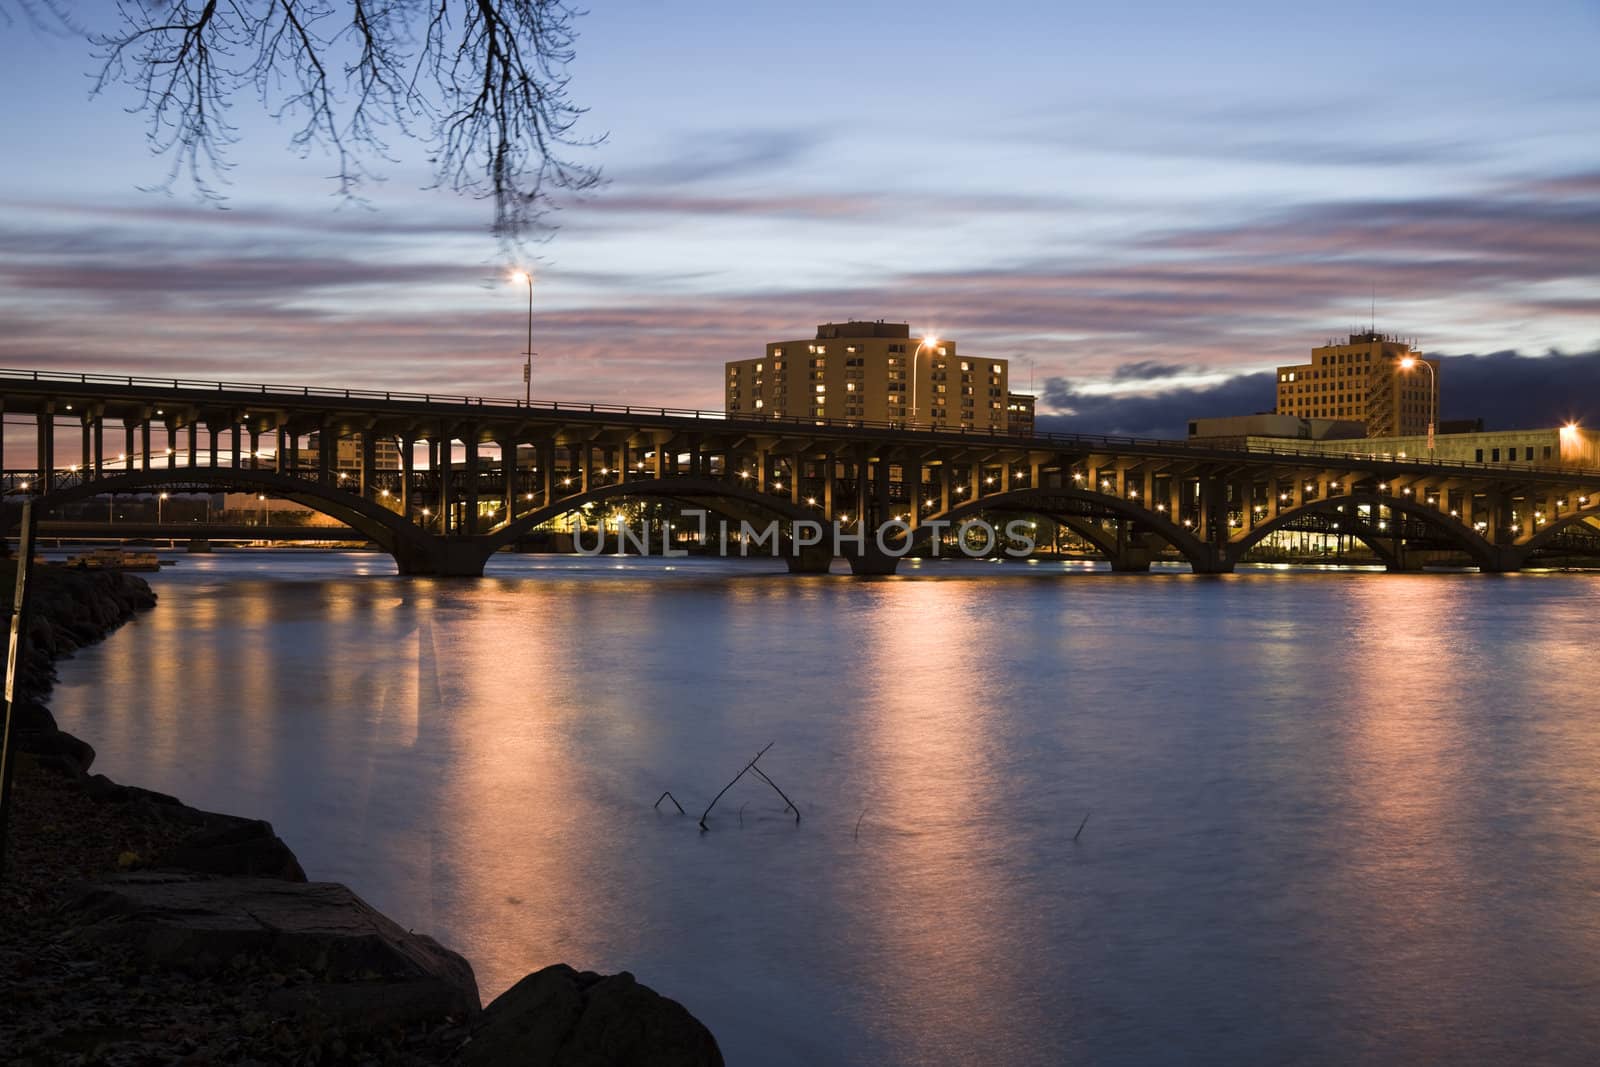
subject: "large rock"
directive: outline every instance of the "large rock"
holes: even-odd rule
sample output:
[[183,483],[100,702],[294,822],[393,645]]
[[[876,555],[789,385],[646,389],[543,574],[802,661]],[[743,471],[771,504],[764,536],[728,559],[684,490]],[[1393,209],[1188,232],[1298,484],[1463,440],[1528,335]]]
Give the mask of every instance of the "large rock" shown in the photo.
[[281,989],[270,998],[267,1009],[321,1020],[356,1030],[376,1030],[433,1023],[477,1014],[479,1003],[475,979],[467,961],[426,936],[407,932],[339,883],[294,883],[262,878],[208,878],[186,873],[153,871],[128,875],[92,886],[67,911],[79,943],[128,950],[145,966],[205,975],[254,970],[282,975],[303,974],[306,980]]
[[605,976],[556,964],[525,977],[486,1008],[454,1061],[461,1067],[497,1067],[515,1065],[546,1067],[721,1067],[723,1059],[713,1035],[681,1005],[638,983],[628,972]]
[[159,865],[208,874],[278,879],[302,883],[308,880],[293,851],[277,836],[268,822],[221,815],[209,815],[215,827],[199,834],[160,857]]

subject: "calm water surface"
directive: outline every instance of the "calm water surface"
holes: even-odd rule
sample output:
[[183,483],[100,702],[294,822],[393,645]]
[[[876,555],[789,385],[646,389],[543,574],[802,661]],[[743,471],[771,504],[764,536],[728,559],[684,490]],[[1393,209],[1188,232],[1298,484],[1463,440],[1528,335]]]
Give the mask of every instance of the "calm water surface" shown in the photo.
[[[887,581],[789,577],[760,564],[498,557],[484,582],[397,579],[386,556],[244,553],[191,558],[153,578],[162,605],[66,665],[53,703],[61,722],[97,746],[100,771],[212,808],[270,818],[314,878],[344,881],[404,925],[430,932],[471,959],[487,1000],[526,972],[557,960],[600,971],[628,969],[708,1022],[733,1064],[1460,1062],[1591,1062],[1600,1041],[1600,723],[1595,703],[1597,577],[1254,572],[1222,579],[1065,573],[1061,565],[958,563]],[[703,835],[694,817],[742,764],[771,741],[762,765],[804,811],[798,827],[766,784],[746,780],[724,796]],[[651,810],[669,788],[691,815]]]

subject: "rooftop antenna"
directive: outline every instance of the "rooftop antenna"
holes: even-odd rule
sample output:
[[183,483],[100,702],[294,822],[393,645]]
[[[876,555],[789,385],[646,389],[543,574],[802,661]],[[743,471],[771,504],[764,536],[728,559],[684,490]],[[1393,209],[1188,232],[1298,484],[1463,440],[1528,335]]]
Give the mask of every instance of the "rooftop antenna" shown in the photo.
[[1370,311],[1370,323],[1369,332],[1375,333],[1375,282],[1372,287]]

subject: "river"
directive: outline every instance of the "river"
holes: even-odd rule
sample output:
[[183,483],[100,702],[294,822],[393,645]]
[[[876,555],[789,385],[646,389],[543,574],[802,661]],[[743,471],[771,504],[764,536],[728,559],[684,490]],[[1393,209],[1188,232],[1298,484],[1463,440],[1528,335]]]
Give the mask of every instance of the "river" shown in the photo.
[[[1598,575],[1397,575],[1260,568],[1224,578],[1100,573],[1079,564],[930,562],[890,580],[787,576],[768,562],[497,556],[485,581],[401,580],[379,554],[239,552],[190,557],[151,579],[161,606],[62,666],[52,705],[61,724],[97,747],[99,771],[209,808],[269,818],[315,879],[343,881],[403,925],[431,933],[472,960],[486,1001],[528,971],[558,960],[595,971],[629,970],[706,1021],[733,1065],[872,1064],[1590,1062],[1600,1034],[1600,721],[1595,702]],[[717,790],[769,741],[761,765],[802,810],[798,826],[773,788],[750,775],[720,799],[703,834],[695,820]],[[669,789],[690,814],[651,804]]]

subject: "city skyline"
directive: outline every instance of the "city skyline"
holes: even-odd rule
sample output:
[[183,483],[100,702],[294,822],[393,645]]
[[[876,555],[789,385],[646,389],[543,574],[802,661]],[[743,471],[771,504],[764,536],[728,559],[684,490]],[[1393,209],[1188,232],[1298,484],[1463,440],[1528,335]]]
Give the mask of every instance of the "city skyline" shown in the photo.
[[[821,320],[889,318],[963,340],[964,352],[1012,361],[1019,390],[1034,367],[1042,426],[1072,410],[1136,423],[1270,408],[1270,369],[1375,313],[1380,330],[1417,336],[1426,354],[1592,352],[1600,339],[1594,248],[1600,239],[1600,170],[1585,131],[1600,89],[1583,61],[1595,14],[1576,4],[1515,16],[1484,6],[1283,16],[1261,6],[1204,14],[1171,8],[1159,20],[1040,7],[976,34],[953,8],[880,5],[846,19],[705,7],[687,14],[642,4],[597,10],[581,20],[573,97],[592,109],[580,132],[611,136],[587,157],[607,169],[611,184],[558,213],[555,239],[536,247],[535,397],[719,407],[719,367]],[[2,45],[10,90],[38,102],[19,122],[0,215],[0,356],[6,364],[519,395],[526,304],[488,234],[486,204],[425,191],[417,152],[403,150],[367,209],[332,200],[323,162],[284,152],[288,130],[240,107],[244,139],[227,210],[139,190],[165,173],[116,99],[83,100],[89,50],[12,23]],[[1454,364],[1441,418],[1492,413],[1450,408],[1473,377]]]

